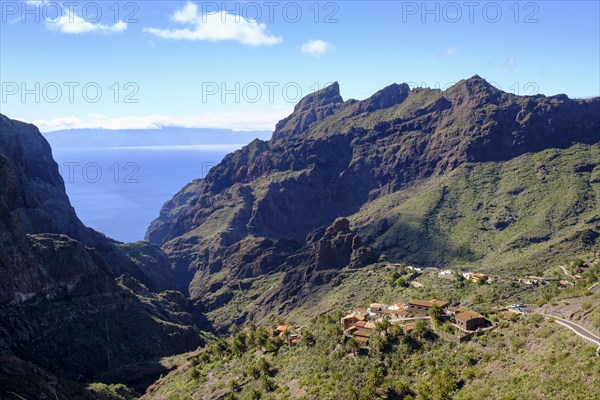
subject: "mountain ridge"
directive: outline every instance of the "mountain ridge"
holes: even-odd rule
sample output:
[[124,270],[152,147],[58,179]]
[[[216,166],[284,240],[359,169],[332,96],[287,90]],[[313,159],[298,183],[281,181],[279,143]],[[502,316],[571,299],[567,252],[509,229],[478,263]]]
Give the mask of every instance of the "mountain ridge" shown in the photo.
[[[177,278],[182,285],[189,284],[191,298],[205,311],[220,307],[232,289],[220,276],[226,276],[229,267],[223,255],[231,245],[239,250],[253,252],[253,247],[239,248],[250,237],[276,240],[292,240],[301,248],[314,246],[305,240],[311,231],[330,226],[337,217],[350,217],[375,200],[413,186],[443,177],[469,163],[506,162],[527,153],[535,153],[550,148],[567,148],[577,143],[592,145],[600,141],[600,98],[573,101],[565,96],[518,96],[500,91],[477,75],[459,82],[444,92],[432,89],[409,89],[407,84],[392,84],[363,101],[343,100],[339,94],[339,85],[334,84],[301,100],[291,115],[279,122],[270,142],[257,141],[229,155],[203,179],[192,182],[164,206],[158,219],[149,227],[146,239],[160,246],[174,259]],[[371,230],[366,245],[379,243]],[[356,226],[359,231],[365,231],[364,227]]]

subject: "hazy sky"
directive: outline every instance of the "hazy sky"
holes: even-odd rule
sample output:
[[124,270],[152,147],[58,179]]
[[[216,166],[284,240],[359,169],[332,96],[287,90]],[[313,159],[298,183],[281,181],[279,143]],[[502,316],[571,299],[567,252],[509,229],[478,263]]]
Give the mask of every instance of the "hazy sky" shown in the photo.
[[272,129],[277,121],[289,113],[300,97],[333,81],[339,81],[343,97],[361,99],[394,82],[441,88],[477,73],[503,90],[519,94],[567,94],[572,97],[600,96],[600,10],[598,1],[497,1],[418,2],[402,1],[278,2],[94,1],[1,1],[0,50],[1,112],[11,117],[37,123],[44,130],[72,127],[138,128],[162,125],[203,126],[242,129]]

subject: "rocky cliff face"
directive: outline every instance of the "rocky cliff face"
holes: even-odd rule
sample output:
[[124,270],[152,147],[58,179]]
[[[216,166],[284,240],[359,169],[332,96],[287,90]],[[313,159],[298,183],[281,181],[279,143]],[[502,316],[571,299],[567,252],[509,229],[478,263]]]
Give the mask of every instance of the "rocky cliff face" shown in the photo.
[[171,291],[154,293],[133,277],[126,275],[116,280],[111,272],[123,268],[123,264],[111,269],[105,260],[107,254],[128,258],[135,265],[134,272],[145,267],[158,269],[169,262],[161,251],[151,244],[119,245],[83,225],[78,219],[70,205],[48,146],[35,127],[0,117],[0,352],[9,359],[20,359],[32,363],[64,378],[75,380],[90,380],[97,374],[127,364],[191,350],[203,342],[192,322],[185,299],[181,293]]
[[10,161],[17,189],[14,195],[14,206],[11,213],[20,223],[24,231],[31,233],[54,233],[63,234],[89,245],[105,238],[100,234],[84,226],[78,218],[72,207],[64,189],[64,183],[59,173],[57,163],[53,160],[50,146],[34,125],[12,120],[0,114],[0,151]]
[[[291,241],[305,246],[305,239],[311,232],[331,225],[337,217],[353,215],[379,199],[409,187],[449,175],[460,167],[471,163],[502,162],[524,154],[550,148],[565,148],[575,143],[597,143],[600,138],[600,99],[573,100],[563,96],[517,96],[497,90],[480,77],[476,76],[457,84],[444,92],[428,89],[411,89],[405,84],[388,86],[364,101],[342,100],[337,83],[304,98],[290,116],[280,122],[270,141],[256,141],[227,157],[202,180],[192,182],[164,206],[159,217],[148,230],[146,239],[161,246],[174,259],[178,284],[188,285],[191,298],[210,307],[225,307],[232,295],[226,288],[230,274],[248,277],[284,268],[281,259],[297,254],[286,248],[267,261],[239,262],[280,241]],[[312,261],[313,269],[323,260],[337,259],[336,249],[361,248],[343,236],[321,245]],[[362,257],[371,260],[371,255],[363,249],[339,263],[348,264]],[[387,221],[371,216],[368,223],[385,225]],[[369,243],[378,243],[378,236],[369,236]],[[374,235],[387,230],[368,230]]]
[[114,276],[119,276],[125,273],[130,274],[154,290],[166,290],[174,287],[170,263],[162,251],[156,246],[146,243],[139,243],[135,245],[121,245],[102,234],[87,227],[80,221],[70,203],[57,164],[53,159],[50,146],[35,126],[10,119],[0,113],[0,154],[9,162],[12,175],[11,204],[11,217],[17,221],[24,232],[29,234],[48,233],[62,234],[74,239],[90,247],[94,247],[99,255],[104,258]]

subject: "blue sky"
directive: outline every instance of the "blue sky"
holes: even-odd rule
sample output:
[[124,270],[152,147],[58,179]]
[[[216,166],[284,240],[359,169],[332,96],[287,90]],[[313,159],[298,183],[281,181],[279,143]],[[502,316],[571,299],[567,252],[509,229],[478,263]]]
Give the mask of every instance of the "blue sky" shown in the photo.
[[1,0],[0,50],[1,112],[11,117],[37,123],[44,130],[77,127],[142,128],[163,125],[226,127],[236,129],[272,129],[277,121],[289,113],[300,96],[333,81],[339,81],[343,97],[361,99],[394,82],[441,88],[477,73],[503,90],[519,94],[567,94],[572,97],[600,96],[600,10],[598,1],[478,2],[342,1],[277,2],[97,1],[58,2],[45,0],[24,2]]

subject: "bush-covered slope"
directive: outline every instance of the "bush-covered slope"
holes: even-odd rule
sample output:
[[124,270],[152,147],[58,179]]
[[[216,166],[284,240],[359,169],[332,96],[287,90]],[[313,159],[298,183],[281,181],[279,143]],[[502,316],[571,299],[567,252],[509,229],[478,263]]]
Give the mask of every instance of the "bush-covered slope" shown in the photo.
[[547,268],[590,248],[598,239],[600,218],[600,145],[579,145],[563,149],[550,149],[501,162],[467,163],[447,175],[384,196],[366,205],[351,218],[359,233],[392,259],[428,266],[453,266],[477,268],[486,272],[508,275],[513,272],[540,274]]
[[498,319],[498,328],[467,343],[458,344],[440,339],[424,323],[418,324],[409,334],[393,327],[367,351],[357,349],[342,333],[337,314],[324,316],[303,325],[303,333],[312,340],[292,347],[278,338],[267,338],[264,328],[244,330],[214,344],[201,352],[190,355],[187,362],[152,386],[142,399],[149,400],[201,399],[394,399],[524,399],[529,398],[552,399],[580,399],[595,398],[600,395],[600,372],[594,348],[567,329],[538,315],[525,316],[508,320]]

